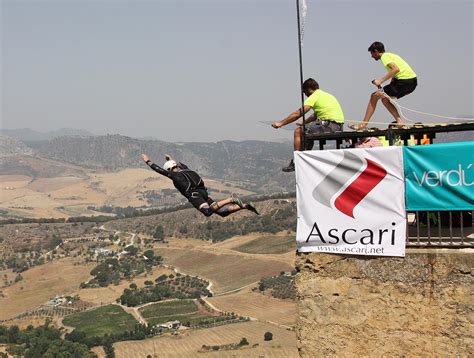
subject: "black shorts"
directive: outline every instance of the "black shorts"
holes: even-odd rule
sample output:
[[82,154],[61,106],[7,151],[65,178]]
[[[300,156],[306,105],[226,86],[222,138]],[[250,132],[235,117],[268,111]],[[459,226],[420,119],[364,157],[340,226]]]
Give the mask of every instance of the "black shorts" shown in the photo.
[[213,202],[214,204],[214,200],[208,196],[208,194],[206,190],[198,189],[191,193],[191,195],[188,199],[191,204],[197,209],[199,210],[199,207],[203,204],[207,203],[210,206]]
[[398,99],[404,96],[413,92],[417,86],[417,77],[410,79],[394,79],[387,85],[383,87],[385,93],[391,97],[395,97]]

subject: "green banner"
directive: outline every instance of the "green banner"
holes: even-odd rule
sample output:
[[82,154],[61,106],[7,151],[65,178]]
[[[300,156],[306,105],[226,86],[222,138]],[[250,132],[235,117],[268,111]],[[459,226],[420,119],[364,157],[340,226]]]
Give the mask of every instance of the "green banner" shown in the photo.
[[474,210],[474,142],[458,142],[456,143],[411,146],[403,148],[404,168],[406,187],[406,208],[410,211]]

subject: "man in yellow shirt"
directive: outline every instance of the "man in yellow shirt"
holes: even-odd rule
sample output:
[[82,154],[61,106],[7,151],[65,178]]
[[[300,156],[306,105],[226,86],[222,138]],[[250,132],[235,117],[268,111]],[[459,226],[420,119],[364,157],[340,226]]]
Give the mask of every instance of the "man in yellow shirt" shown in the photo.
[[[309,124],[305,129],[307,134],[329,133],[343,130],[344,116],[342,109],[337,99],[332,95],[320,89],[317,81],[309,77],[303,84],[302,89],[307,98],[304,102],[303,110],[306,114],[311,108],[315,112],[306,119],[304,125]],[[303,115],[301,108],[300,108],[290,114],[283,120],[271,123],[274,128],[279,128],[296,121]],[[303,134],[302,123],[297,123],[298,127],[294,131],[294,150],[303,150],[303,145],[302,140]],[[295,171],[293,159],[287,167],[282,168],[283,171],[288,172]],[[305,141],[304,149],[312,149],[314,141]]]
[[389,99],[383,96],[383,92],[392,98],[400,98],[414,91],[417,85],[417,75],[404,59],[397,55],[392,53],[386,52],[384,46],[381,42],[374,42],[368,49],[373,59],[377,61],[380,60],[388,72],[382,78],[373,80],[372,83],[379,87],[386,81],[391,79],[390,83],[383,87],[383,91],[380,89],[372,93],[367,108],[365,116],[362,123],[350,126],[350,128],[357,130],[365,129],[375,110],[378,100],[382,99],[382,102],[395,119],[399,126],[404,124],[395,106],[391,103]]

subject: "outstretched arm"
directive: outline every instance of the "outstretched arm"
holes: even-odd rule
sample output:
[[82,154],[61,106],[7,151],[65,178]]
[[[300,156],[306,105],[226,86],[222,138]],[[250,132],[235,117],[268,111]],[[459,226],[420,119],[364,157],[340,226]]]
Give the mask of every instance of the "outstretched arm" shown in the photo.
[[165,170],[157,165],[151,162],[150,158],[146,154],[142,154],[142,158],[145,163],[152,169],[158,173],[164,176],[169,177],[169,172]]
[[[280,121],[274,122],[272,123],[272,127],[277,128],[284,126],[293,122],[300,118],[303,114],[303,112],[301,108],[300,108],[290,114],[284,119]],[[311,108],[312,107],[306,105],[302,108],[304,109],[304,113],[307,113]]]

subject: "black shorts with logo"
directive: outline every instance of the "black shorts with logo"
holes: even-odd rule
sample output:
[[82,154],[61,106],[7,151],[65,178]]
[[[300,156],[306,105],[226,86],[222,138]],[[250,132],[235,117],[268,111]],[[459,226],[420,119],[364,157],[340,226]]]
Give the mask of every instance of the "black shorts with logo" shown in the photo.
[[197,189],[192,192],[190,197],[188,199],[191,204],[197,209],[203,204],[206,203],[210,206],[214,201],[213,199],[209,197],[207,191],[203,189]]
[[417,77],[410,79],[394,79],[387,85],[383,87],[385,93],[391,97],[395,97],[398,99],[404,96],[413,92],[417,86]]

